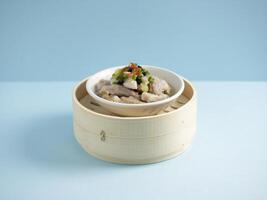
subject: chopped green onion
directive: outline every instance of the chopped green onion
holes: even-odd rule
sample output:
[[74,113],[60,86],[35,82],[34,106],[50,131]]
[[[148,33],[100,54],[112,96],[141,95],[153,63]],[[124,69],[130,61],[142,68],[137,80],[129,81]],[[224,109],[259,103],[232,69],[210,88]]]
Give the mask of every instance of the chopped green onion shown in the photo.
[[141,84],[142,82],[142,77],[141,76],[137,76],[136,78],[137,84]]
[[136,80],[137,76],[138,75],[133,75],[132,78],[134,80]]
[[141,82],[140,87],[143,92],[147,92],[149,89],[147,84],[146,83],[142,83]]
[[148,79],[149,83],[153,83],[154,82],[154,78],[151,76],[149,76]]

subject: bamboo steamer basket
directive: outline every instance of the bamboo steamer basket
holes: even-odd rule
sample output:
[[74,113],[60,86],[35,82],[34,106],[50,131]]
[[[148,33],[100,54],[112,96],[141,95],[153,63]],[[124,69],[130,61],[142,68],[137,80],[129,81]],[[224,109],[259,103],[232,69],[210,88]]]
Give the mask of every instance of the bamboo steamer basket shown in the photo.
[[172,158],[184,152],[191,144],[196,131],[197,103],[196,92],[193,86],[188,80],[184,79],[185,87],[183,94],[170,106],[156,115],[143,117],[125,117],[117,116],[104,109],[93,101],[86,91],[86,78],[75,86],[73,93],[73,120],[74,134],[76,139],[83,149],[91,155],[100,159],[116,163],[133,164],[145,164],[158,162]]

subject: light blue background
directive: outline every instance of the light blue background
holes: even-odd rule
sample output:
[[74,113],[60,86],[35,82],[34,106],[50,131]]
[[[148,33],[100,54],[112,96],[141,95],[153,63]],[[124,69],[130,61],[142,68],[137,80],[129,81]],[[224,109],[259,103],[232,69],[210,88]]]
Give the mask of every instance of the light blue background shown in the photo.
[[[244,200],[267,199],[267,142],[266,138],[267,122],[267,92],[267,82],[238,82],[242,81],[267,81],[267,1],[208,0],[162,1],[85,0],[69,1],[50,0],[38,1],[0,0],[0,148],[0,200],[33,199],[92,199],[106,200],[111,199],[122,200],[151,199],[155,200],[192,199],[240,199]],[[193,81],[198,95],[198,113],[197,132],[191,148],[179,157],[168,161],[150,165],[132,166],[111,164],[94,158],[83,151],[73,136],[71,97],[73,86],[79,80],[90,74],[110,66],[125,64],[131,61],[166,67],[171,69]],[[220,82],[216,80],[234,80],[236,82]],[[211,82],[204,80],[215,80]]]
[[118,0],[110,1],[106,0],[90,1],[81,0],[77,1],[65,1],[0,0],[0,81],[52,81],[77,80],[106,67],[128,63],[130,61],[135,61],[141,64],[148,64],[167,67],[192,80],[267,80],[267,1],[254,0],[246,1],[232,0],[220,1],[206,0],[164,1],[140,0],[130,1]]

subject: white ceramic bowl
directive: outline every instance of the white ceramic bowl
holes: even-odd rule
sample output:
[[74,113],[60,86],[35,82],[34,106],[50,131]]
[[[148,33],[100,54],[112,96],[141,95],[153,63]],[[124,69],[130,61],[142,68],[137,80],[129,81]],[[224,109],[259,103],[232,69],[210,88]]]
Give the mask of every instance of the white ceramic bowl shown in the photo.
[[178,98],[182,93],[184,89],[184,81],[180,76],[173,72],[169,70],[162,68],[153,66],[145,65],[141,66],[149,70],[151,74],[167,81],[170,85],[172,89],[172,94],[169,98],[155,102],[139,104],[131,104],[112,102],[98,96],[95,92],[95,85],[101,80],[110,80],[112,75],[116,69],[125,67],[123,66],[119,66],[111,68],[106,69],[97,73],[93,75],[87,80],[86,85],[86,90],[95,101],[97,103],[106,109],[116,114],[123,116],[145,116],[154,115],[161,111],[161,110],[166,108]]

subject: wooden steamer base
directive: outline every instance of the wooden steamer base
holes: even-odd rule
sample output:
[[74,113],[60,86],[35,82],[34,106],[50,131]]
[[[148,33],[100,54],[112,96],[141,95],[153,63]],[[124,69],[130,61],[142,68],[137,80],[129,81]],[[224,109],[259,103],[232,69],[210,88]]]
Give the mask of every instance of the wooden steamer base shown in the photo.
[[100,159],[116,163],[133,164],[145,164],[158,162],[172,158],[184,152],[191,143],[196,131],[196,117],[197,113],[196,96],[196,92],[192,85],[189,81],[185,80],[185,89],[182,95],[178,98],[176,102],[166,109],[158,114],[153,116],[141,117],[120,117],[105,110],[94,102],[87,93],[85,86],[87,79],[83,79],[74,89],[73,94],[73,122],[75,137],[82,147],[90,154]]

